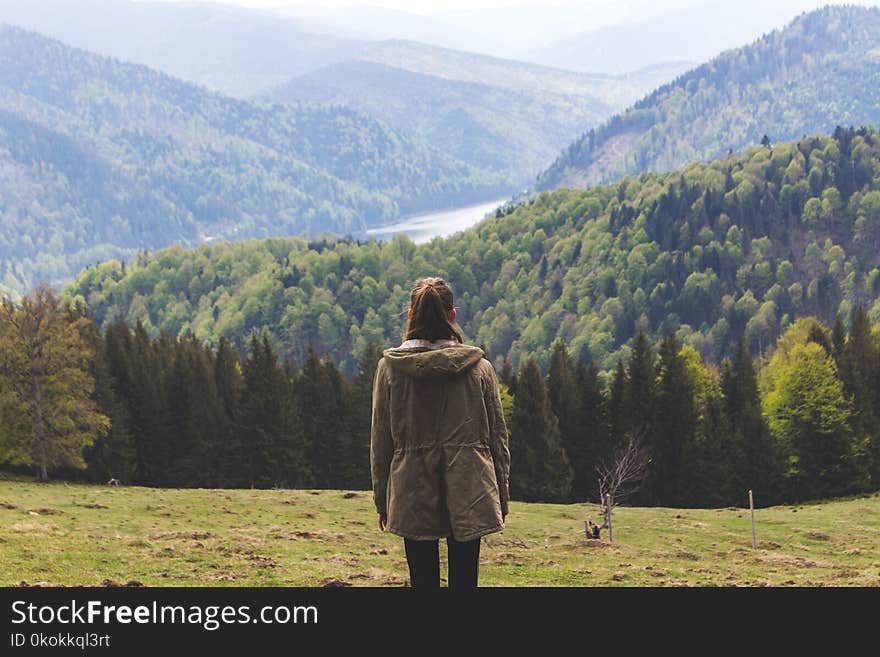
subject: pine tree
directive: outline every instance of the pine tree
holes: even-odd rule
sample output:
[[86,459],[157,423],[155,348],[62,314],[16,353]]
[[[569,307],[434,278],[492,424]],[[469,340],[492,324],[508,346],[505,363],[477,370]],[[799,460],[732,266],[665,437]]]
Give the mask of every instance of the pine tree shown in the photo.
[[832,341],[832,354],[839,369],[841,367],[846,340],[846,330],[843,323],[842,318],[838,315],[832,330],[831,343]]
[[368,489],[370,485],[370,465],[369,460],[370,438],[370,422],[372,406],[372,389],[378,362],[382,355],[382,350],[378,342],[370,341],[365,347],[360,357],[357,370],[351,382],[351,403],[346,406],[349,410],[350,439],[348,443],[348,462],[350,466],[349,487],[356,489]]
[[[656,370],[654,353],[645,333],[640,330],[636,336],[627,366],[621,411],[618,444],[623,443],[628,434],[634,434],[642,443],[650,458],[653,458],[654,444],[651,430],[654,425],[655,393]],[[632,496],[635,502],[643,504],[654,504],[658,501],[654,496],[655,488],[650,485],[645,485]],[[647,481],[653,481],[655,477],[652,473],[653,463],[648,463]]]
[[645,486],[650,500],[656,504],[680,507],[685,483],[682,474],[682,458],[685,451],[685,446],[694,442],[697,422],[694,404],[694,390],[684,362],[679,353],[679,347],[675,334],[670,332],[662,342],[659,351],[658,374],[655,393],[657,412],[654,424],[650,431],[651,461]]
[[143,485],[161,486],[167,484],[166,476],[172,457],[165,429],[167,409],[161,387],[161,369],[160,364],[164,357],[159,351],[159,344],[152,341],[140,319],[136,324],[133,335],[122,337],[120,346],[129,351],[123,362],[119,365],[127,368],[125,391],[122,396],[125,402],[135,439],[137,471],[137,481]]
[[588,366],[579,361],[575,373],[578,407],[578,421],[576,428],[578,449],[573,448],[570,457],[573,469],[572,498],[576,501],[583,501],[597,498],[596,486],[597,476],[596,468],[599,462],[607,459],[611,456],[612,444],[607,418],[606,401],[599,378],[599,369],[592,361]]
[[[95,322],[91,321],[85,326],[84,336],[87,340],[94,355],[91,365],[91,371],[95,381],[95,390],[93,398],[100,411],[110,419],[110,425],[106,434],[98,437],[92,446],[86,447],[84,454],[92,481],[104,482],[112,478],[127,484],[136,483],[137,466],[135,442],[130,426],[130,420],[123,400],[120,396],[117,380],[113,374],[112,358],[119,352],[110,346],[115,344],[115,328],[111,325],[103,337]],[[119,353],[119,357],[125,359],[124,354]]]
[[638,434],[646,434],[654,422],[654,392],[656,375],[655,356],[646,334],[640,330],[634,340],[626,374],[626,386],[624,396],[624,423],[625,431],[632,431]]
[[856,440],[864,440],[868,446],[864,457],[868,462],[864,464],[873,481],[880,482],[880,414],[875,406],[877,381],[880,377],[880,354],[873,340],[870,321],[864,306],[859,306],[854,313],[849,333],[843,348],[838,367],[845,393],[851,401],[853,411],[852,426]]
[[351,466],[349,459],[351,434],[348,424],[349,415],[346,411],[349,392],[347,383],[332,360],[329,359],[320,364],[317,389],[319,404],[314,410],[320,432],[312,437],[312,466],[318,487],[327,488],[350,488]]
[[610,448],[604,456],[610,456],[614,448],[623,444],[628,422],[626,414],[626,396],[628,383],[623,361],[618,359],[610,389],[608,407],[608,416]]
[[557,339],[553,345],[547,377],[547,388],[551,411],[557,419],[561,444],[572,465],[574,479],[583,479],[585,473],[579,470],[578,466],[590,465],[584,462],[588,449],[584,441],[586,437],[580,429],[582,422],[578,401],[578,392],[573,363],[562,339]]
[[218,451],[219,467],[219,480],[221,486],[241,486],[245,484],[241,465],[244,457],[241,441],[237,439],[239,431],[236,427],[239,417],[244,383],[242,377],[238,355],[230,341],[222,336],[219,341],[214,361],[214,379],[221,410]]
[[725,450],[729,464],[725,485],[725,497],[732,502],[744,500],[749,488],[768,503],[776,501],[778,496],[776,456],[770,432],[763,414],[754,364],[743,337],[739,339],[732,359],[725,362],[722,370],[721,385],[725,414],[730,429],[730,438]]
[[270,487],[287,483],[289,458],[284,439],[283,409],[286,398],[286,382],[277,362],[277,356],[266,338],[261,339],[255,331],[251,337],[250,354],[244,365],[244,395],[237,427],[243,444],[245,480],[252,487]]
[[572,469],[561,443],[557,421],[551,410],[545,383],[534,357],[530,357],[523,365],[517,378],[517,387],[510,433],[511,467],[511,495],[517,499],[528,501],[560,502],[567,500],[571,489]]

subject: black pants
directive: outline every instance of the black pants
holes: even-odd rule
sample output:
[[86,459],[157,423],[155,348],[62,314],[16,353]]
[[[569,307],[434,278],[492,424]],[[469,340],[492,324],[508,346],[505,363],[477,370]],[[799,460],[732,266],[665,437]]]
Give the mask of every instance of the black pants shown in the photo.
[[[412,588],[440,588],[439,545],[438,540],[418,540],[404,539],[406,555],[410,573],[410,580]],[[476,588],[478,580],[479,558],[481,538],[459,543],[450,536],[446,540],[448,548],[448,587],[453,588]]]

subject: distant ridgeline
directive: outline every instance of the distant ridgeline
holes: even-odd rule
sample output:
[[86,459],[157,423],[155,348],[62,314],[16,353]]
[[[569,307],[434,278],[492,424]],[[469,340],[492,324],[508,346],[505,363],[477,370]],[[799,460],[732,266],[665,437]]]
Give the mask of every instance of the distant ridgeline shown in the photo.
[[754,147],[740,155],[694,164],[676,173],[650,174],[584,190],[558,189],[452,237],[417,246],[403,236],[387,243],[282,239],[211,245],[189,250],[178,247],[142,256],[128,269],[113,261],[83,270],[66,294],[84,298],[100,325],[120,316],[149,330],[192,335],[213,344],[223,335],[244,348],[252,330],[265,331],[280,354],[304,362],[310,342],[319,353],[330,355],[350,374],[369,340],[386,345],[398,342],[413,281],[431,273],[446,277],[455,289],[461,325],[469,341],[486,346],[498,365],[506,355],[517,368],[527,355],[536,355],[541,368],[547,365],[553,341],[562,337],[576,358],[609,370],[630,353],[630,341],[641,327],[654,339],[672,331],[712,362],[729,355],[742,335],[753,354],[765,350],[798,316],[817,315],[830,326],[839,314],[847,323],[856,305],[865,305],[873,322],[880,320],[880,140],[876,128],[837,129],[832,136],[815,136],[791,143]]
[[538,179],[537,189],[575,187],[615,180],[624,175],[636,175],[646,171],[669,171],[696,160],[707,160],[759,143],[765,134],[775,141],[785,141],[832,129],[835,124],[850,125],[877,124],[880,119],[880,9],[835,6],[802,15],[782,30],[774,31],[750,45],[727,52],[669,83],[572,143]]
[[509,183],[498,173],[488,172],[441,153],[423,141],[407,138],[375,120],[348,109],[256,104],[228,98],[149,69],[85,52],[30,32],[0,24],[0,289],[25,289],[43,280],[53,283],[68,279],[88,263],[131,255],[139,248],[160,248],[176,242],[193,245],[207,241],[298,234],[316,236],[325,230],[343,234],[413,213],[496,198],[509,192]]

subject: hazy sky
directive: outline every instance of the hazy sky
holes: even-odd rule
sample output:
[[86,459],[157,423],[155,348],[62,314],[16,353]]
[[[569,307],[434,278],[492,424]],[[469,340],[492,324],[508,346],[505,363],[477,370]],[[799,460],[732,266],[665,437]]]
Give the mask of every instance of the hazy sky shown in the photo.
[[[417,14],[430,14],[442,11],[451,10],[512,7],[525,5],[554,7],[569,5],[587,6],[594,5],[622,5],[633,4],[628,0],[194,0],[199,2],[221,2],[254,8],[271,8],[301,6],[336,8],[358,5],[367,5],[399,10]],[[684,7],[705,4],[710,0],[657,0],[663,4],[674,7]],[[846,0],[847,3],[862,5],[878,4],[879,0]],[[825,4],[843,4],[845,0],[816,0],[814,4],[818,6]],[[167,2],[192,1],[192,0],[160,0]]]
[[[478,8],[497,8],[524,5],[537,5],[556,6],[574,4],[584,6],[606,4],[613,4],[615,0],[414,0],[272,0],[220,0],[230,4],[258,8],[270,8],[282,6],[295,6],[299,5],[331,7],[343,7],[355,5],[366,5],[382,7],[420,14],[429,14],[445,10],[473,9]],[[675,4],[692,4],[678,0]],[[174,2],[182,0],[162,0]],[[218,1],[216,0],[196,0],[200,1]]]

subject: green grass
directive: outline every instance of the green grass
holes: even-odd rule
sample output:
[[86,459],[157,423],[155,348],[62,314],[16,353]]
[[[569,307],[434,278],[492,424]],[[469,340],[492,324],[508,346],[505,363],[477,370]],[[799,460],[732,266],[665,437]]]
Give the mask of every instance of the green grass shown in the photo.
[[[408,573],[401,538],[378,532],[370,494],[358,491],[157,489],[0,481],[0,585],[95,585],[108,584],[254,586],[405,585]],[[615,515],[615,542],[583,540],[583,520],[598,517],[596,506],[512,503],[506,531],[484,538],[481,566],[481,584],[487,586],[795,586],[880,586],[880,495],[862,498],[756,510],[759,550],[752,550],[748,510],[738,509],[619,508]]]

